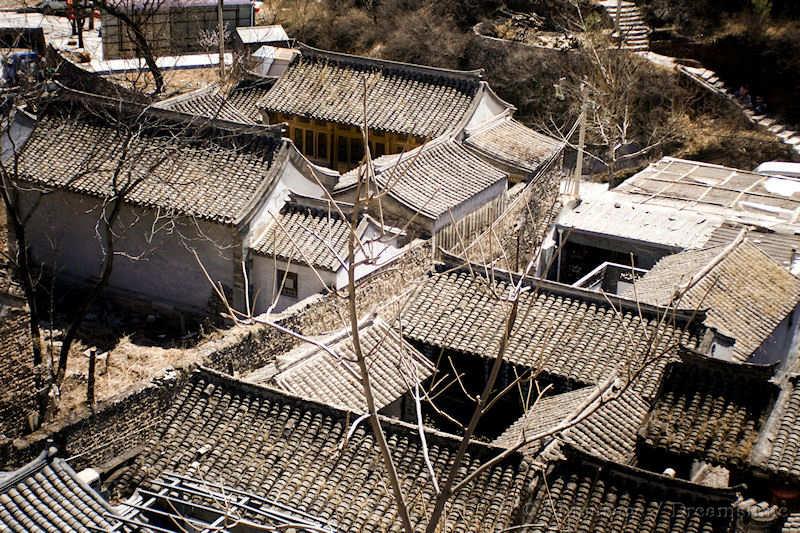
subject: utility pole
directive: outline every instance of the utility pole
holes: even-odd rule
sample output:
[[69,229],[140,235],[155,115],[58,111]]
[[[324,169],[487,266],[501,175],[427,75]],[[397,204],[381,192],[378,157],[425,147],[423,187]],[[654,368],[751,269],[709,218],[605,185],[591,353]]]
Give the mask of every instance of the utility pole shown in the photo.
[[582,98],[580,118],[578,145],[576,160],[576,164],[573,179],[567,192],[569,198],[568,202],[573,206],[577,206],[580,201],[580,184],[582,177],[582,170],[584,154],[585,135],[587,115],[588,99],[588,88],[584,82],[581,86],[581,100]]
[[218,27],[219,60],[219,71],[220,81],[224,80],[225,74],[225,66],[224,57],[225,53],[224,48],[225,45],[224,40],[223,0],[218,0],[217,5]]

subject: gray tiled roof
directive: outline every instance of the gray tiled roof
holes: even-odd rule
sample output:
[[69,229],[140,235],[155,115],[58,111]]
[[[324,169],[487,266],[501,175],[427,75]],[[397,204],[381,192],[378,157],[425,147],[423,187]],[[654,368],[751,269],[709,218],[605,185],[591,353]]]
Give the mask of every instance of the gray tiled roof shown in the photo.
[[255,253],[270,257],[274,256],[286,261],[304,264],[335,272],[342,268],[342,261],[346,260],[348,237],[350,230],[350,222],[341,218],[337,212],[298,206],[287,205],[279,213],[271,215],[271,221],[262,234],[251,247]]
[[256,122],[239,110],[237,106],[222,94],[218,84],[212,84],[195,91],[170,98],[156,103],[154,107],[211,119],[215,119],[251,125]]
[[[591,412],[588,416],[560,433],[559,440],[601,457],[623,463],[630,463],[635,457],[636,444],[638,432],[649,406],[639,393],[629,389],[621,392],[604,400],[599,396],[591,401],[590,397],[597,387],[586,387],[577,390],[544,398],[519,419],[493,442],[500,446],[511,447],[518,443],[523,437],[527,439],[536,434],[552,430],[567,419],[579,416],[585,412]],[[538,441],[522,446],[521,451],[537,452],[542,443]]]
[[778,405],[779,416],[770,452],[766,461],[766,469],[772,473],[795,481],[800,480],[800,387],[798,383],[799,376],[795,375],[785,383]]
[[791,513],[786,519],[783,525],[781,532],[784,533],[800,533],[800,513]]
[[504,163],[509,164],[527,172],[534,172],[540,164],[562,148],[562,143],[552,137],[536,132],[510,117],[502,117],[468,134],[464,142],[479,151]]
[[257,106],[258,102],[266,95],[271,86],[264,83],[248,82],[241,82],[229,92],[227,96],[228,102],[232,105],[242,114],[255,123],[262,123],[262,118],[261,113]]
[[779,391],[778,387],[769,381],[773,371],[772,367],[758,367],[723,361],[696,355],[684,355],[684,361],[669,364],[661,388],[641,433],[643,443],[650,447],[724,466],[741,467],[749,463],[751,453],[767,420]]
[[377,168],[375,178],[380,187],[392,197],[413,211],[434,220],[442,216],[446,217],[449,210],[453,209],[489,188],[506,179],[507,175],[474,155],[457,141],[443,139],[399,156],[382,158],[380,162],[385,165]]
[[[118,488],[126,492],[157,477],[163,472],[189,475],[256,494],[332,524],[340,531],[401,531],[392,495],[384,474],[383,466],[368,421],[355,424],[358,414],[295,398],[274,390],[251,385],[207,370],[200,370],[192,375],[165,417],[161,433],[150,442],[121,480]],[[446,512],[450,518],[443,531],[489,531],[509,527],[525,481],[518,455],[512,455],[489,468],[450,499]],[[418,429],[413,425],[382,419],[382,426],[405,492],[414,503],[409,506],[413,526],[419,531],[432,506],[434,492],[423,457]],[[454,456],[460,440],[452,436],[426,430],[426,439],[433,468],[439,478]],[[465,470],[471,471],[498,453],[501,449],[473,442],[466,451]]]
[[[511,363],[541,370],[545,373],[584,385],[601,383],[620,368],[645,366],[645,370],[640,378],[640,385],[654,389],[664,365],[680,343],[696,346],[702,333],[699,324],[688,325],[686,315],[677,316],[675,320],[662,320],[666,309],[642,307],[641,319],[637,303],[618,299],[612,301],[616,309],[600,294],[555,283],[529,279],[525,284],[531,288],[521,294],[517,321],[504,357]],[[500,339],[511,304],[505,300],[510,285],[503,280],[491,285],[485,278],[462,271],[432,274],[422,286],[401,317],[405,336],[438,347],[489,358],[496,357]],[[654,357],[663,353],[666,357]]]
[[[342,406],[355,411],[366,412],[360,371],[354,351],[352,338],[348,330],[330,338],[321,340],[334,350],[338,357],[334,357],[326,351],[313,345],[310,350],[308,345],[282,356],[278,356],[277,373],[265,382],[295,395],[318,401],[329,405]],[[377,317],[359,327],[360,345],[368,365],[376,408],[381,409],[395,401],[430,376],[433,372],[433,365],[398,333]]]
[[41,456],[18,471],[0,475],[0,530],[19,532],[44,531],[107,531],[117,522],[109,505],[93,490],[77,478],[76,474],[65,461],[47,456],[49,452],[45,451]]
[[[137,132],[128,148],[128,155],[122,160],[124,184],[145,175],[143,181],[127,192],[125,200],[134,205],[159,209],[163,212],[196,217],[226,224],[235,224],[249,212],[255,200],[274,178],[273,162],[282,142],[269,134],[260,135],[208,134],[209,138],[197,137],[186,131],[185,126],[173,127],[164,120],[150,121],[161,130],[154,133],[147,131]],[[113,194],[112,182],[115,166],[122,158],[125,134],[101,119],[81,113],[51,109],[40,117],[31,136],[20,153],[20,176],[39,185],[99,197]]]
[[676,533],[727,533],[733,530],[735,514],[732,507],[737,498],[736,490],[711,488],[594,458],[572,450],[567,452],[567,458],[554,464],[537,482],[521,517],[522,523],[530,525],[521,531],[529,532]]
[[370,128],[383,131],[433,138],[455,127],[469,109],[480,83],[480,75],[476,72],[461,72],[399,63],[318,50],[301,45],[301,53],[261,101],[259,106],[268,112],[302,116],[359,127],[363,124],[364,79],[367,87],[368,117],[367,122]]
[[698,250],[690,250],[662,258],[651,270],[636,282],[636,291],[640,301],[663,305],[670,304],[677,288],[686,286],[695,275],[702,275],[679,299],[680,306],[690,308],[709,308],[706,324],[737,340],[733,348],[733,357],[739,361],[746,361],[767,339],[800,302],[800,281],[775,262],[747,238],[723,256],[727,246],[719,246]]
[[[747,239],[784,268],[790,269],[795,249],[800,251],[800,234],[784,231],[770,231],[753,228],[747,235]],[[746,230],[747,226],[731,222],[726,222],[713,231],[704,246],[705,248],[730,244],[736,239],[742,229]]]

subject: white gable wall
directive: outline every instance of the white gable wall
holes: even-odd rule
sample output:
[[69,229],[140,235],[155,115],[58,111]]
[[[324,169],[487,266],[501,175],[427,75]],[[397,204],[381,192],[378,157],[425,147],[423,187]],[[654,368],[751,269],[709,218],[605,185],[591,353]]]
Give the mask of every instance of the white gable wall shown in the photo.
[[[184,217],[157,216],[156,211],[124,205],[115,232],[114,247],[124,255],[116,255],[108,290],[110,294],[149,303],[158,308],[203,312],[216,297],[193,253],[195,250],[213,280],[231,289],[234,285],[234,249],[239,245],[235,228],[201,220],[194,221]],[[28,226],[27,233],[35,260],[54,270],[62,279],[89,283],[99,275],[102,262],[102,250],[96,228],[100,214],[100,202],[95,198],[57,190],[44,196]],[[26,205],[33,199],[29,193]]]
[[[337,277],[335,273],[317,269],[317,275],[311,267],[295,263],[288,263],[280,259],[258,255],[253,255],[251,273],[251,297],[255,302],[255,313],[260,314],[266,312],[277,297],[277,303],[272,312],[279,312],[296,303],[310,296],[324,291],[329,287],[335,287]],[[277,269],[297,273],[297,297],[290,297],[277,294],[281,281],[277,281]]]
[[484,86],[481,91],[481,94],[478,102],[464,129],[470,129],[482,124],[496,117],[502,113],[513,108],[512,106],[498,97],[488,86]]

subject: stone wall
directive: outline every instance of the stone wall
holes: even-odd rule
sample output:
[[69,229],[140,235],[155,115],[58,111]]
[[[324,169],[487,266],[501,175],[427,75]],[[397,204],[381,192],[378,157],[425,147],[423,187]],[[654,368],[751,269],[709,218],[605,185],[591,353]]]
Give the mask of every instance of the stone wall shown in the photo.
[[0,443],[5,439],[14,438],[29,431],[28,416],[37,412],[36,397],[36,378],[34,370],[28,309],[22,300],[13,296],[2,294],[0,298],[0,385]]
[[71,458],[70,464],[76,471],[88,467],[101,468],[106,464],[135,450],[153,436],[160,426],[164,414],[171,404],[173,398],[190,369],[181,372],[172,370],[144,385],[101,403],[92,410],[85,408],[64,421],[46,425],[35,432],[11,442],[0,443],[0,466],[6,469],[19,467],[32,460],[43,450],[50,446],[58,447],[60,457]]

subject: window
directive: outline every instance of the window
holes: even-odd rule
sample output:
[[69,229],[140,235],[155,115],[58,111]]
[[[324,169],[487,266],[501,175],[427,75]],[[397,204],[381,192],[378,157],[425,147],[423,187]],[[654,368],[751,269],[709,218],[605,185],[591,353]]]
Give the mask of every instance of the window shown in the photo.
[[314,148],[314,134],[313,130],[305,130],[305,144],[306,150],[305,154],[311,157],[315,157],[316,155]]
[[358,163],[362,159],[364,155],[363,142],[361,139],[350,139],[350,163]]
[[348,138],[339,136],[337,139],[337,158],[338,162],[345,163],[349,162],[348,157]]
[[328,155],[327,146],[327,133],[318,133],[317,138],[317,156],[321,159],[327,159]]
[[386,152],[384,143],[375,143],[374,157],[379,157],[384,156]]
[[290,272],[278,269],[277,271],[276,282],[277,286],[280,287],[280,294],[287,297],[296,298],[298,293],[297,273]]
[[294,128],[294,142],[298,150],[303,154],[303,130],[300,128]]

